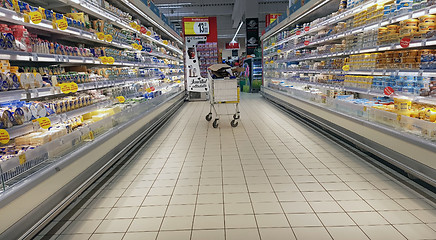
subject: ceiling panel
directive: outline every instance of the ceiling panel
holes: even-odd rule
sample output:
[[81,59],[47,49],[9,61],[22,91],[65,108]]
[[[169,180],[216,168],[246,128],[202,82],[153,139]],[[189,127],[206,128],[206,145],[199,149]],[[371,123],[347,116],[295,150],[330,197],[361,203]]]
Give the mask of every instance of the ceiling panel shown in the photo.
[[[225,0],[154,0],[155,3],[160,9],[172,22],[180,27],[182,17],[192,17],[213,16],[217,16],[218,26],[218,32],[219,38],[231,39],[236,31],[237,29],[233,27],[232,17],[233,9],[235,5],[235,1]],[[262,32],[265,27],[265,16],[270,13],[285,14],[288,7],[288,1],[266,0],[259,0],[257,13],[260,23],[260,32]],[[245,29],[244,25],[241,29],[240,33],[243,37],[245,34]],[[245,0],[245,4],[250,3],[250,0]]]

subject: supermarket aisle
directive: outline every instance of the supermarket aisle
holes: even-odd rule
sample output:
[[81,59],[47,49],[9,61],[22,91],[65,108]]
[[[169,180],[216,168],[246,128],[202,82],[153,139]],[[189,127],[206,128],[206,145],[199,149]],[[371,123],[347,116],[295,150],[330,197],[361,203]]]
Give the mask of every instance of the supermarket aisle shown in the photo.
[[[237,128],[230,128],[230,118],[221,121],[219,129],[214,129],[204,118],[208,111],[208,104],[204,102],[188,103],[155,138],[138,158],[128,165],[98,192],[86,198],[87,202],[77,213],[67,218],[65,222],[51,224],[61,227],[47,235],[45,239],[178,239],[202,239],[252,240],[309,239],[436,239],[436,205],[375,169],[342,148],[300,125],[292,119],[270,105],[258,95],[244,95],[241,105],[241,121]],[[220,105],[221,109],[231,110],[231,106]]]

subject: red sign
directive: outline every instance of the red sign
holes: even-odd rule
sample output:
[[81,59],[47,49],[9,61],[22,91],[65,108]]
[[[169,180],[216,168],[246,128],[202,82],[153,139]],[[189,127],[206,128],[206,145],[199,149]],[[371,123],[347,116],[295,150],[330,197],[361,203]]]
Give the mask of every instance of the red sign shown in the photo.
[[145,27],[141,26],[141,30],[139,31],[143,34],[146,34],[147,30]]
[[302,31],[298,30],[296,31],[296,35],[300,35],[302,33],[300,32]]
[[309,28],[311,27],[307,26],[303,29],[307,32],[311,29]]
[[408,48],[411,40],[409,37],[405,37],[401,39],[400,43],[401,47],[406,48],[407,46]]
[[308,46],[310,42],[308,41],[304,41],[304,45],[307,46]]
[[225,45],[225,49],[238,49],[240,48],[239,43],[226,43]]
[[155,87],[151,86],[153,87],[150,87],[151,92],[152,91],[155,91]]
[[384,94],[388,96],[392,95],[394,92],[393,88],[391,87],[386,87],[384,90]]

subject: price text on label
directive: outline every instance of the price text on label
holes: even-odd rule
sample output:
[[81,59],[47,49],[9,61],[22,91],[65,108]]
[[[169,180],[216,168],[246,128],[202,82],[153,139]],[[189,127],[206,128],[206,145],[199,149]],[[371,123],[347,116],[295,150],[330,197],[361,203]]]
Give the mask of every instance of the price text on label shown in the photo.
[[0,143],[2,144],[6,144],[10,141],[10,137],[9,133],[5,130],[4,129],[0,129]]
[[209,22],[186,22],[184,23],[185,27],[185,34],[188,35],[205,35],[209,34]]
[[40,12],[36,11],[32,12],[29,13],[31,21],[33,22],[31,23],[37,24],[41,23],[42,19],[42,16]]
[[64,19],[59,19],[61,20],[57,20],[57,24],[59,29],[62,30],[66,30],[68,27],[68,22]]
[[61,91],[62,93],[67,94],[71,92],[71,84],[69,83],[64,83],[60,84]]
[[74,93],[78,91],[78,86],[75,82],[71,82],[70,85],[70,90],[73,94]]
[[41,128],[46,129],[50,128],[51,127],[51,123],[50,119],[46,117],[41,117],[43,118],[38,118],[37,121],[38,121]]

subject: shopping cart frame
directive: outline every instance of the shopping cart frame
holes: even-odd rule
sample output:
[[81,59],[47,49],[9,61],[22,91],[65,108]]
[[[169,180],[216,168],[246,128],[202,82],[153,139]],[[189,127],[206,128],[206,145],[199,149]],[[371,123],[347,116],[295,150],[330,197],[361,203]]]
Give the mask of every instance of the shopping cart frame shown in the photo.
[[[220,115],[233,115],[233,119],[230,123],[232,127],[237,127],[239,123],[238,121],[240,118],[239,104],[240,100],[240,89],[238,85],[238,79],[236,78],[221,78],[213,79],[209,70],[208,71],[209,85],[210,108],[210,110],[208,114],[207,114],[205,118],[207,121],[211,121],[213,117],[213,113],[215,114],[215,118],[212,125],[214,128],[218,128],[219,125]],[[217,101],[215,97],[215,91],[219,91],[221,89],[216,89],[215,84],[216,81],[235,81],[236,83],[236,92],[235,90],[237,100],[235,102],[233,99],[234,97],[228,101],[224,100]],[[233,114],[219,114],[215,106],[217,104],[235,104],[235,113]]]

